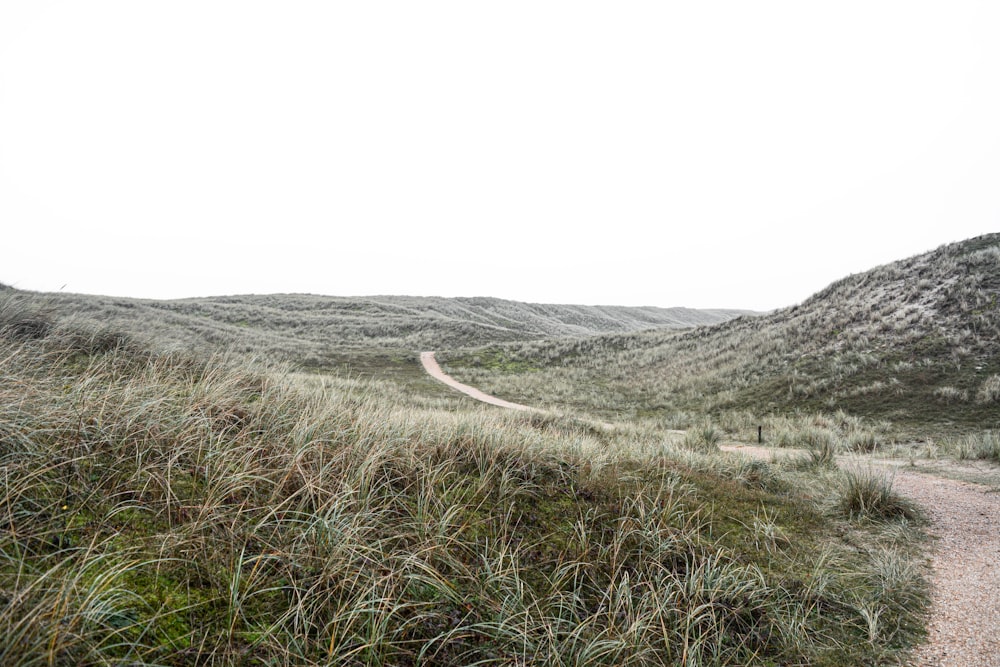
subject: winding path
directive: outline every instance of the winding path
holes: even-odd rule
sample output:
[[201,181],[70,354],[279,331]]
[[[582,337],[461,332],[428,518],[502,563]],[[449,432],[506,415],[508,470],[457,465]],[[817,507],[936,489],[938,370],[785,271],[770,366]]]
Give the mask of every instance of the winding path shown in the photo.
[[476,400],[493,405],[505,408],[524,411],[531,411],[536,410],[528,406],[507,401],[487,394],[473,387],[459,382],[442,371],[435,357],[435,351],[426,351],[420,353],[420,360],[426,372],[437,380],[467,395]]
[[[916,650],[912,664],[916,667],[1000,667],[1000,493],[986,486],[937,477],[896,468],[893,472],[894,488],[923,507],[930,518],[933,532],[938,539],[929,558],[932,569],[932,600],[927,642]],[[421,361],[424,368],[431,376],[479,401],[515,410],[534,410],[528,406],[502,400],[451,378],[441,370],[432,352],[421,352]],[[763,447],[737,446],[725,448],[759,458],[770,458],[774,451]]]

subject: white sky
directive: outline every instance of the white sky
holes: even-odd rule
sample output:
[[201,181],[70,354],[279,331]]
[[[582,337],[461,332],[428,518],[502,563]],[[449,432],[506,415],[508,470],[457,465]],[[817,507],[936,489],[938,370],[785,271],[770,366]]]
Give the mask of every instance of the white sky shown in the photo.
[[787,2],[385,1],[120,0],[0,0],[0,281],[25,289],[163,298],[244,293],[484,295],[538,302],[768,309],[797,303],[841,276],[1000,228],[1000,4],[991,0]]

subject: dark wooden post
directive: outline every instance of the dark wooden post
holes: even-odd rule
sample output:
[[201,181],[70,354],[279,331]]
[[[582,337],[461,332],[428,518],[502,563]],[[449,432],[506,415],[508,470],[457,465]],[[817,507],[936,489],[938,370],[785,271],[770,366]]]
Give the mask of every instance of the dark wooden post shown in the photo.
[[762,444],[762,426],[758,426],[758,444]]

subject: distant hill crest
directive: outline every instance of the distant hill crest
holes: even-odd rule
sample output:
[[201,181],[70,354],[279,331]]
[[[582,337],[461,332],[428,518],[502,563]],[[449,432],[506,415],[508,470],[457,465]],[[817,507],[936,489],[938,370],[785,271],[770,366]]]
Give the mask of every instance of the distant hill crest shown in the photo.
[[[514,361],[554,369],[572,367],[575,380],[631,395],[639,411],[750,409],[756,411],[841,410],[899,421],[952,423],[1000,429],[1000,234],[994,233],[953,244],[840,279],[800,304],[756,317],[731,319],[715,325],[676,332],[662,330],[598,336],[574,342],[511,344],[505,353]],[[523,401],[541,400],[522,379]]]
[[413,350],[444,349],[502,342],[585,336],[666,328],[674,329],[714,324],[753,312],[744,310],[533,304],[488,297],[462,297],[458,298],[397,296],[342,297],[303,294],[238,295],[170,300],[152,300],[56,293],[13,292],[19,298],[43,302],[47,308],[153,338],[170,347],[210,349],[228,348],[267,354],[294,361],[321,358],[333,349],[368,348]]

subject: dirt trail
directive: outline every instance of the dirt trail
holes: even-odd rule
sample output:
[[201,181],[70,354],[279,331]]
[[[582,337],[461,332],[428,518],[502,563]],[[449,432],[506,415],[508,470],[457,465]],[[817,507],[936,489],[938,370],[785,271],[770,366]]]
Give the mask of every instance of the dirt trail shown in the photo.
[[[1000,495],[991,487],[911,471],[892,461],[855,456],[838,457],[845,465],[862,466],[868,465],[885,469],[893,481],[893,488],[922,507],[931,521],[931,532],[937,539],[928,555],[932,570],[932,600],[927,642],[916,651],[911,664],[915,667],[1000,667]],[[756,446],[732,445],[723,447],[726,451],[742,453],[755,458],[769,459],[788,451]]]
[[[914,655],[913,667],[1000,667],[1000,495],[990,487],[917,473],[884,462],[884,467],[893,467],[894,488],[923,507],[929,516],[937,541],[930,556],[933,592],[928,640]],[[428,374],[480,401],[516,410],[530,410],[534,408],[499,399],[455,380],[442,372],[432,352],[422,352],[421,361]],[[738,452],[758,458],[771,458],[776,450],[763,447],[734,445],[723,447],[727,451]],[[855,458],[854,462],[863,464],[866,460]],[[868,460],[868,464],[876,465],[880,463]]]
[[927,512],[938,540],[931,555],[933,594],[928,642],[918,653],[915,664],[944,667],[972,665],[987,667],[1000,666],[1000,533],[1000,496],[985,486],[897,470],[893,487],[920,504]]
[[437,362],[433,351],[426,351],[420,353],[420,359],[424,369],[430,375],[441,382],[479,401],[501,407],[524,411],[533,411],[531,407],[507,401],[487,394],[473,387],[459,382],[450,376],[444,373]]

